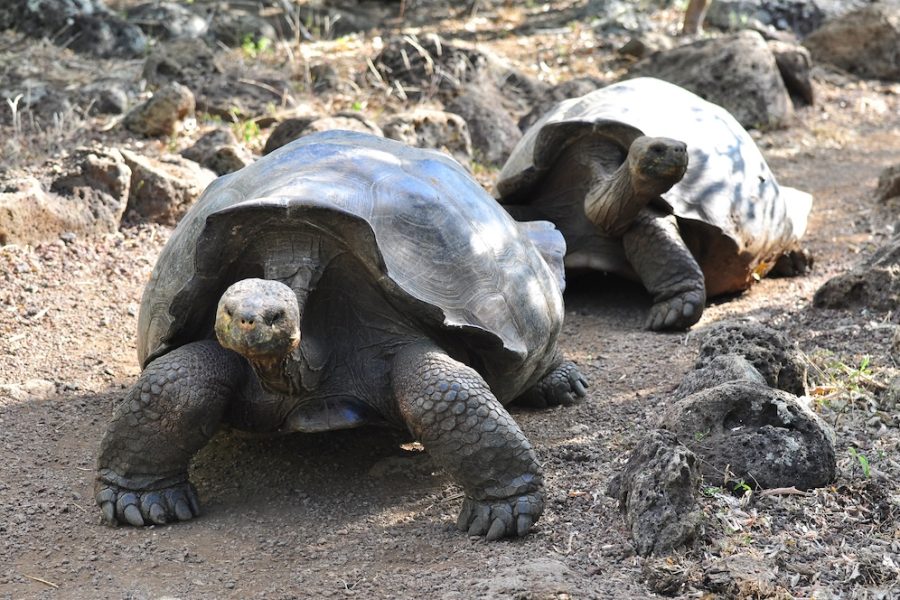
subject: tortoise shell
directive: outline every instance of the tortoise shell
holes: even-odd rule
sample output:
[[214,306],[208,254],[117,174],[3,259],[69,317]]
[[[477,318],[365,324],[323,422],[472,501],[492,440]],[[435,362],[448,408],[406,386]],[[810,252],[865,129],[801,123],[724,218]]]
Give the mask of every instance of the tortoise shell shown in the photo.
[[[162,251],[144,293],[139,316],[138,353],[142,365],[182,344],[211,337],[216,305],[222,292],[233,282],[250,276],[289,282],[300,271],[319,268],[324,246],[332,252],[348,252],[364,266],[365,275],[381,289],[383,298],[418,323],[425,336],[434,331],[461,338],[469,352],[512,394],[541,374],[533,372],[553,350],[562,321],[562,257],[566,249],[561,235],[548,223],[518,225],[456,162],[441,153],[409,147],[392,140],[349,131],[329,131],[300,138],[246,167],[213,182],[183,218]],[[547,262],[531,238],[538,239],[552,265]],[[347,280],[347,294],[354,294],[354,281]]]

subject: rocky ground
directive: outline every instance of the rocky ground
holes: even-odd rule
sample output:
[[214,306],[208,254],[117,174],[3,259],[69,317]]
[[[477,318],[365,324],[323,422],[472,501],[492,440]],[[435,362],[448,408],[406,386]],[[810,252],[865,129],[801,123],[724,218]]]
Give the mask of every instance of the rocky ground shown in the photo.
[[[847,271],[893,237],[897,220],[896,204],[875,201],[878,174],[900,160],[900,86],[817,65],[811,74],[817,103],[795,111],[787,126],[753,133],[781,183],[812,192],[815,202],[805,243],[816,261],[805,277],[763,280],[743,295],[711,302],[700,323],[687,333],[651,333],[640,328],[650,302],[639,287],[602,275],[570,281],[562,346],[592,382],[586,401],[576,407],[513,411],[544,463],[549,501],[542,519],[525,539],[489,543],[460,534],[454,525],[462,494],[420,449],[381,429],[274,438],[222,433],[197,457],[191,471],[204,505],[203,517],[185,524],[142,529],[102,527],[92,496],[96,449],[111,409],[139,373],[133,338],[141,291],[172,226],[149,222],[132,213],[113,233],[52,236],[48,241],[0,246],[0,598],[291,598],[356,596],[366,598],[649,598],[661,595],[705,598],[897,598],[900,594],[900,448],[896,294],[887,307],[815,308],[812,296],[828,279]],[[672,399],[673,391],[697,358],[698,340],[709,325],[740,317],[778,328],[796,342],[811,363],[809,405],[835,429],[839,477],[829,486],[802,493],[756,491],[735,496],[715,481],[702,482],[703,533],[694,545],[665,556],[637,557],[614,499],[605,496],[608,483]],[[402,21],[396,4],[386,4],[392,18],[370,33],[325,37],[317,30],[304,42],[214,49],[217,56],[259,84],[272,72],[290,73],[291,98],[253,115],[241,113],[228,125],[246,151],[260,153],[273,123],[288,114],[356,112],[375,122],[416,102],[365,79],[366,62],[392,31],[439,32],[448,39],[462,38],[504,57],[536,79],[554,83],[585,75],[612,81],[629,63],[613,49],[629,37],[595,30],[573,2],[546,10],[532,3],[501,3],[470,16],[448,7],[439,25],[429,3],[409,3]],[[53,89],[69,102],[55,119],[9,111],[3,122],[4,183],[25,175],[52,182],[73,148],[92,141],[156,158],[184,149],[224,119],[200,111],[195,123],[170,136],[143,138],[123,129],[120,116],[86,112],[77,97],[87,84],[114,77],[132,102],[140,100],[143,58],[92,58],[10,31],[0,34],[0,70],[58,82]],[[680,11],[647,3],[640,15],[653,35],[664,38],[676,33]],[[325,61],[336,67],[338,86],[325,94],[309,88],[309,66]],[[472,170],[490,186],[498,169],[475,160]]]

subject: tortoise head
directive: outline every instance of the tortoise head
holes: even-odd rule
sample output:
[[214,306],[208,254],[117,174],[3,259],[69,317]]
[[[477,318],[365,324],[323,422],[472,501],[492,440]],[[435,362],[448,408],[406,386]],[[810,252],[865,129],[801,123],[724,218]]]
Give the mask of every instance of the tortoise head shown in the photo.
[[681,180],[686,171],[688,163],[688,155],[685,143],[670,138],[641,136],[634,140],[629,149],[628,160],[632,178],[636,184],[646,186],[647,192],[656,195],[664,193]]
[[232,284],[223,294],[218,305],[215,324],[215,330],[219,343],[224,347],[235,351],[255,363],[278,363],[297,348],[300,342],[300,311],[296,295],[289,287],[277,281],[258,279],[245,279]]

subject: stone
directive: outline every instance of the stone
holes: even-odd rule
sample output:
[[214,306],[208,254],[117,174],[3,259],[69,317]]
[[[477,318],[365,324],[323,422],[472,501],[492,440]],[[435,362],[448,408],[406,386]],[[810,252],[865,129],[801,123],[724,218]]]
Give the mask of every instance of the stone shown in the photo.
[[412,146],[440,150],[452,156],[464,166],[469,166],[473,153],[471,139],[466,121],[458,115],[440,110],[418,108],[411,111],[392,115],[382,126],[385,137],[397,140]]
[[500,166],[506,161],[522,134],[516,122],[503,106],[503,100],[499,96],[499,91],[492,85],[471,86],[446,105],[446,111],[459,115],[466,121],[477,161],[490,166]]
[[193,11],[190,5],[186,6],[173,2],[157,1],[139,4],[128,9],[126,13],[127,20],[138,27],[149,36],[164,40],[183,38],[198,38],[206,35],[209,28],[207,19]]
[[810,71],[812,63],[809,51],[801,45],[771,39],[767,44],[775,60],[776,65],[795,107],[810,106],[814,104],[814,95]]
[[708,560],[703,563],[701,570],[703,574],[702,586],[724,598],[788,598],[792,596],[777,585],[776,574],[779,568],[772,559],[757,552],[743,552],[732,555]]
[[825,282],[814,294],[813,305],[817,308],[842,309],[861,308],[882,312],[896,311],[900,298],[900,235],[896,234],[869,257],[863,260],[849,271],[838,275]]
[[175,225],[208,185],[216,178],[215,173],[201,167],[195,163],[179,156],[169,156],[161,160],[142,156],[130,151],[123,150],[122,154],[132,173],[130,194],[126,214],[133,219],[146,220],[168,225]]
[[412,100],[434,96],[441,92],[458,93],[467,83],[481,78],[489,69],[492,58],[484,52],[442,40],[439,36],[432,34],[424,36],[406,35],[390,38],[372,62],[379,75],[367,74],[376,82],[396,90],[402,90],[403,95]]
[[658,427],[670,431],[698,456],[705,483],[712,485],[734,486],[744,484],[754,488],[796,487],[803,490],[823,486],[833,481],[836,475],[834,435],[829,426],[794,395],[762,384],[745,381],[734,381],[703,390],[676,401],[665,410]]
[[5,397],[20,402],[46,399],[56,394],[56,386],[54,382],[42,379],[30,379],[20,383],[0,384],[0,399]]
[[128,23],[111,12],[101,0],[18,0],[4,3],[0,10],[0,30],[11,28],[33,37],[44,37],[63,43],[74,51],[102,57],[137,57],[147,50],[147,41],[140,29]]
[[736,354],[717,355],[706,364],[687,373],[676,390],[675,398],[680,399],[705,389],[711,388],[721,384],[736,381],[745,381],[767,386],[766,380],[754,366],[743,356]]
[[126,116],[123,122],[124,127],[132,132],[149,137],[172,136],[177,132],[185,119],[194,115],[196,105],[194,96],[190,89],[176,82],[172,82],[157,90],[150,99],[132,109]]
[[350,112],[343,112],[333,116],[314,116],[290,118],[283,121],[274,129],[267,140],[263,150],[263,156],[305,135],[316,132],[337,129],[348,130],[382,136],[382,129],[376,124],[358,113]]
[[196,89],[207,79],[221,74],[223,70],[209,46],[202,39],[178,39],[156,44],[145,60],[141,75],[151,87],[162,87],[174,81]]
[[708,6],[705,23],[726,31],[751,28],[762,29],[769,27],[782,31],[790,31],[800,36],[805,36],[820,27],[829,16],[828,10],[817,0],[713,0]]
[[832,64],[861,77],[896,81],[900,81],[900,4],[893,2],[878,2],[829,21],[819,29],[808,36],[803,43],[816,62]]
[[228,173],[236,171],[253,162],[254,158],[247,149],[240,144],[231,129],[226,127],[220,127],[205,134],[191,146],[179,153],[184,157],[197,163],[221,176]]
[[102,114],[115,115],[124,114],[128,107],[129,102],[128,83],[117,79],[100,79],[83,86],[79,91],[79,97],[82,103],[88,106],[89,114],[96,115]]
[[719,356],[734,354],[744,357],[762,376],[767,384],[795,395],[806,395],[808,363],[795,343],[791,341],[782,333],[774,329],[752,321],[726,320],[712,326],[703,332],[695,369],[701,369],[712,363]]
[[606,495],[617,499],[637,554],[644,556],[669,552],[693,541],[699,532],[703,516],[696,504],[696,495],[700,481],[700,471],[696,456],[671,433],[663,430],[653,430],[633,451],[622,471],[616,474],[610,482]]
[[880,202],[885,202],[893,198],[900,197],[900,163],[884,168],[879,176],[877,187],[875,193],[876,200]]
[[82,188],[72,196],[68,197],[46,191],[37,179],[28,177],[6,181],[0,195],[0,245],[13,244],[33,244],[56,239],[65,232],[81,235],[94,235],[117,231],[120,224],[122,203],[109,195],[94,191],[90,188]]
[[762,36],[754,31],[742,31],[735,34],[701,40],[666,51],[658,52],[635,64],[628,72],[629,77],[646,76],[657,77],[685,88],[726,109],[746,128],[784,126],[794,114],[791,99],[772,53]]
[[66,196],[80,197],[89,203],[98,219],[107,219],[117,227],[128,201],[132,173],[120,152],[111,148],[80,148],[75,151],[74,155],[69,161],[68,173],[56,179],[51,186],[51,191]]
[[250,12],[233,8],[219,7],[212,21],[210,33],[215,40],[230,47],[240,47],[246,42],[251,42],[259,47],[260,40],[265,39],[272,41],[279,39],[276,29],[265,19],[255,12]]
[[537,97],[532,105],[531,110],[518,121],[519,128],[523,132],[542,117],[548,111],[562,100],[579,97],[594,91],[605,85],[603,81],[593,77],[587,76],[565,81],[551,87]]

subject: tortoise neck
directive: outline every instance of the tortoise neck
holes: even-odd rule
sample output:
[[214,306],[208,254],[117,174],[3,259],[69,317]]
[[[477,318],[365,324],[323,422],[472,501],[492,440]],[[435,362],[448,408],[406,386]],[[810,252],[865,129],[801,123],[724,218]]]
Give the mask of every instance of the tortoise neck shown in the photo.
[[269,360],[253,359],[248,360],[262,387],[266,392],[285,395],[296,395],[301,388],[300,366],[295,356],[296,351],[283,357]]
[[627,160],[610,175],[605,176],[601,173],[594,177],[584,200],[584,208],[587,218],[605,234],[614,237],[619,237],[630,227],[638,213],[655,197],[661,193],[656,186],[649,186],[642,179],[633,175],[631,162]]

